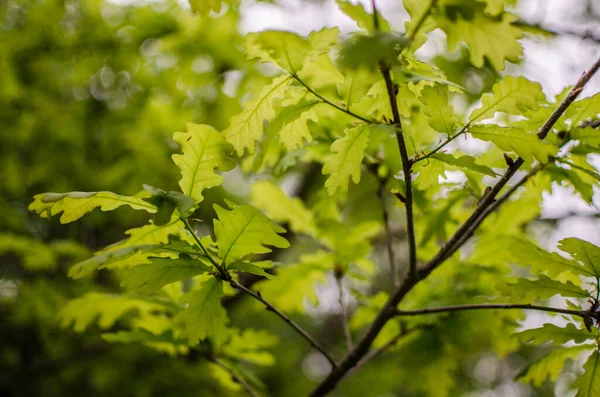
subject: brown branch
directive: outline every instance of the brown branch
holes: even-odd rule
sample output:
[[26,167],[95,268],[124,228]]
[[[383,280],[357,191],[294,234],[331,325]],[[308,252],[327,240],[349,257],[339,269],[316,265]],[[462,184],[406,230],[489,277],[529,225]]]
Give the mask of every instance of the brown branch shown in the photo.
[[[363,337],[339,364],[313,391],[309,396],[314,397],[323,396],[334,389],[347,372],[358,363],[360,359],[367,354],[372,343],[390,318],[394,316],[398,304],[412,289],[419,281],[425,278],[438,266],[445,260],[445,255],[452,250],[457,242],[463,240],[463,236],[471,231],[470,227],[475,224],[483,213],[493,202],[500,191],[524,162],[522,158],[518,158],[495,185],[482,199],[477,207],[469,218],[455,233],[452,237],[440,250],[436,256],[425,265],[418,273],[418,278],[407,276],[401,286],[394,291]],[[600,67],[600,57],[591,68],[581,76],[576,84],[555,110],[547,121],[538,132],[538,137],[544,138],[556,122],[562,115],[566,109],[577,97],[581,92],[583,88]]]
[[254,391],[251,386],[238,375],[230,368],[224,363],[215,356],[211,356],[207,359],[214,363],[229,373],[233,381],[238,384],[243,388],[246,393],[252,397],[260,397],[259,394]]
[[331,355],[327,352],[325,348],[318,343],[309,333],[304,330],[297,324],[267,301],[258,293],[256,293],[248,288],[232,279],[227,281],[229,281],[232,287],[241,290],[266,306],[268,310],[274,313],[278,316],[285,322],[290,325],[293,329],[305,339],[329,361],[333,368],[336,368],[337,364]]
[[501,304],[486,303],[482,304],[471,304],[439,307],[435,308],[428,308],[413,310],[397,310],[394,315],[397,316],[409,316],[431,314],[453,312],[457,311],[476,310],[507,309],[521,309],[541,311],[574,315],[582,317],[589,317],[594,315],[597,313],[586,310],[573,310],[527,304]]

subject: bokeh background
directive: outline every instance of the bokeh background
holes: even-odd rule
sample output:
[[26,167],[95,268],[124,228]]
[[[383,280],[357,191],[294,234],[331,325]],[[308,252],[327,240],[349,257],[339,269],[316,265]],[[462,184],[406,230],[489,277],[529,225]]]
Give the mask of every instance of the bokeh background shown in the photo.
[[[338,11],[334,1],[316,0],[243,1],[240,7],[206,17],[193,16],[187,4],[168,1],[49,0],[0,0],[0,396],[210,396],[239,395],[222,388],[206,371],[206,362],[193,355],[174,357],[139,346],[105,343],[93,329],[81,334],[59,328],[56,314],[69,299],[91,290],[118,291],[118,282],[102,271],[92,279],[69,280],[65,269],[98,249],[125,238],[123,231],[146,223],[145,215],[124,209],[108,213],[95,212],[72,224],[60,225],[57,219],[43,220],[26,211],[33,195],[41,192],[90,191],[106,190],[134,195],[144,183],[175,191],[180,174],[169,158],[178,148],[171,139],[172,133],[183,129],[186,122],[206,123],[223,130],[231,116],[239,112],[244,101],[267,81],[270,70],[245,61],[242,34],[269,28],[293,30],[303,34],[325,26],[339,26],[345,36],[356,29],[354,23]],[[549,97],[571,84],[600,53],[600,0],[521,0],[509,2],[532,33],[522,40],[526,55],[521,63],[507,66],[503,74],[521,75],[541,83]],[[234,300],[227,303],[237,324],[268,329],[281,337],[275,352],[278,365],[261,369],[259,375],[273,396],[304,395],[327,372],[328,366],[275,317],[247,315],[244,300]],[[567,396],[573,374],[568,371],[555,383],[535,388],[512,379],[530,358],[539,356],[543,349],[527,347],[503,359],[484,351],[462,358],[458,384],[451,396],[485,397],[502,396]],[[542,245],[552,250],[560,238],[573,235],[600,244],[599,207],[587,204],[568,188],[557,186],[544,199],[542,212],[529,229]],[[448,54],[443,33],[435,32],[417,55],[433,61],[453,81],[467,88],[472,100],[492,86],[502,74],[485,65],[478,69],[469,64],[467,48]],[[338,396],[412,396],[395,381],[394,371],[411,372],[411,367],[386,356],[354,374],[351,382],[342,383]],[[341,316],[334,279],[317,287],[321,302],[298,321],[327,345],[343,344],[341,335],[329,331]],[[251,177],[237,168],[220,188],[209,190],[196,217],[212,217],[212,202],[231,196],[244,200]],[[319,168],[308,167],[282,172],[279,177],[289,194],[303,196],[322,183]],[[380,10],[399,32],[408,17],[399,0],[379,0]],[[594,79],[582,95],[600,92],[600,78]],[[544,315],[532,314],[525,321],[534,325]],[[389,282],[383,268],[379,283]],[[570,363],[571,370],[577,372],[581,363]],[[376,245],[374,257],[384,248]]]

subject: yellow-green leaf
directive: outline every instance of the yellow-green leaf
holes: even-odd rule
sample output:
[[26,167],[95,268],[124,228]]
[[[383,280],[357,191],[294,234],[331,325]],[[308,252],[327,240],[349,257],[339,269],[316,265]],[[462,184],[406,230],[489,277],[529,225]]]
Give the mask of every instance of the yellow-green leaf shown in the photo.
[[173,137],[174,141],[181,147],[183,154],[176,154],[172,156],[174,162],[181,170],[182,178],[179,182],[179,186],[186,195],[192,197],[197,203],[203,200],[202,191],[220,185],[223,179],[220,175],[216,174],[214,170],[229,171],[235,167],[235,163],[227,154],[233,151],[232,145],[224,140],[221,134],[211,126],[188,123],[186,127],[187,132],[176,132]]
[[507,76],[492,87],[492,93],[484,94],[481,99],[482,102],[480,106],[472,111],[470,117],[471,122],[493,118],[496,112],[502,112],[511,115],[521,115],[527,110],[535,111],[539,108],[539,104],[545,102],[545,96],[539,83],[530,81],[523,77]]
[[436,86],[428,86],[424,87],[419,98],[420,102],[423,104],[422,111],[427,117],[427,121],[430,126],[437,131],[449,135],[451,135],[457,122],[457,119],[454,114],[453,108],[448,102],[448,96],[447,89]]
[[577,386],[578,390],[576,397],[596,397],[600,396],[600,352],[596,348],[583,366],[584,372],[576,381],[575,384]]
[[530,342],[534,344],[540,344],[551,341],[556,345],[561,345],[571,341],[578,344],[588,341],[592,341],[596,339],[598,335],[597,330],[593,332],[588,332],[587,330],[577,328],[574,324],[570,323],[563,327],[560,327],[546,322],[541,328],[527,330],[516,334],[521,342]]
[[493,124],[488,124],[484,125],[475,125],[470,127],[469,132],[473,137],[486,141],[491,142],[504,151],[515,152],[528,163],[533,163],[534,159],[542,163],[547,163],[550,156],[556,155],[558,151],[556,147],[539,139],[536,134],[531,134],[520,128],[501,127]]
[[223,295],[223,287],[221,282],[215,278],[212,277],[202,283],[199,289],[192,290],[181,297],[180,301],[189,305],[188,308],[178,313],[174,318],[174,323],[182,325],[181,336],[189,340],[190,344],[197,344],[198,341],[210,337],[220,340],[226,336],[226,327],[228,320],[227,313],[220,303],[220,300]]
[[112,192],[103,191],[101,192],[81,192],[59,193],[45,193],[34,196],[34,201],[29,205],[28,209],[40,215],[41,217],[48,218],[61,212],[63,213],[60,219],[60,223],[70,223],[80,218],[87,213],[92,211],[97,208],[103,211],[110,211],[125,205],[137,210],[144,210],[151,213],[157,212],[155,206],[142,199],[149,196],[148,192],[143,191],[134,196],[124,196],[116,194]]
[[557,380],[563,369],[566,360],[570,359],[574,359],[580,355],[583,351],[589,351],[591,347],[588,345],[581,345],[564,348],[558,348],[529,365],[521,371],[517,376],[522,382],[533,384],[534,387],[541,387],[546,380],[555,381]]
[[276,185],[273,182],[262,180],[254,183],[251,187],[251,191],[250,195],[253,205],[264,211],[267,216],[275,221],[289,223],[290,229],[297,233],[305,233],[314,236],[318,233],[313,213],[305,207],[302,201],[297,198],[290,198]]
[[582,264],[583,268],[585,268],[587,272],[595,277],[600,277],[600,248],[589,242],[576,238],[568,238],[560,241],[558,247],[561,250],[565,252]]
[[264,122],[271,119],[275,116],[274,101],[283,96],[289,84],[290,80],[290,76],[279,76],[272,81],[272,83],[264,87],[258,96],[244,105],[243,111],[239,114],[231,118],[228,128],[223,131],[223,135],[227,141],[231,143],[235,149],[238,156],[242,156],[245,150],[250,154],[254,154],[256,149],[255,144],[262,136],[264,128]]
[[268,245],[280,248],[285,248],[289,247],[289,242],[277,233],[284,233],[285,229],[277,225],[260,212],[257,208],[249,205],[243,205],[235,208],[229,211],[215,204],[214,207],[218,217],[219,218],[214,220],[214,228],[220,256],[225,264],[230,263],[242,258],[250,254],[261,254],[271,252],[271,249],[265,246]]
[[578,286],[569,281],[565,283],[552,279],[544,275],[539,275],[538,280],[532,280],[521,278],[515,283],[502,282],[497,287],[503,295],[510,297],[511,302],[531,302],[537,299],[546,300],[556,295],[567,297],[581,298],[585,299],[590,297],[590,293],[582,289]]
[[334,141],[330,149],[334,154],[324,165],[322,173],[329,176],[325,184],[329,195],[333,195],[338,189],[345,194],[348,190],[349,179],[351,178],[354,183],[359,183],[361,175],[361,166],[365,150],[368,144],[369,136],[369,126],[364,123],[356,127],[345,130],[345,136]]

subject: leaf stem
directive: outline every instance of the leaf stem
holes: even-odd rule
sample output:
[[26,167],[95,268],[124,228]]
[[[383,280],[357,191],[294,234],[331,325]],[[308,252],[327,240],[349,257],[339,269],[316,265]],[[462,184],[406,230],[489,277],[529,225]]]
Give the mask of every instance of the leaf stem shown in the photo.
[[426,159],[432,156],[438,152],[451,142],[457,138],[465,133],[470,126],[472,122],[469,122],[464,126],[455,134],[451,136],[438,146],[429,153],[421,157],[411,159],[413,165],[418,162]]
[[592,312],[585,310],[574,310],[528,304],[501,304],[486,303],[482,304],[470,304],[449,306],[445,306],[434,308],[427,308],[412,310],[398,310],[393,314],[396,316],[409,316],[431,314],[451,312],[459,311],[474,310],[508,309],[521,309],[541,311],[557,313],[568,314],[583,317],[589,316],[593,314]]
[[333,368],[336,368],[337,364],[335,360],[329,354],[315,339],[292,320],[267,301],[258,293],[256,293],[248,288],[232,279],[228,282],[235,288],[241,290],[266,306],[268,310],[274,313],[278,316],[285,322],[290,325],[293,329],[305,339],[329,361]]
[[380,124],[380,122],[373,120],[368,119],[355,113],[332,102],[316,92],[310,87],[295,73],[291,73],[292,78],[294,78],[299,83],[309,92],[315,96],[323,102],[335,108],[340,111],[360,120],[367,123],[374,124]]
[[425,21],[431,12],[437,1],[438,0],[431,0],[431,1],[428,7],[418,21],[413,30],[409,36],[409,40],[412,42],[415,40],[416,36],[423,25]]
[[229,373],[233,381],[239,384],[243,388],[246,393],[252,397],[260,397],[258,393],[253,390],[251,386],[238,375],[222,361],[213,355],[213,356],[208,357],[208,360],[214,363]]
[[195,241],[212,264],[217,270],[221,276],[225,279],[229,279],[229,276],[225,270],[215,261],[201,242],[200,240],[186,218],[182,216],[180,216],[181,221],[183,222],[186,228],[191,234]]

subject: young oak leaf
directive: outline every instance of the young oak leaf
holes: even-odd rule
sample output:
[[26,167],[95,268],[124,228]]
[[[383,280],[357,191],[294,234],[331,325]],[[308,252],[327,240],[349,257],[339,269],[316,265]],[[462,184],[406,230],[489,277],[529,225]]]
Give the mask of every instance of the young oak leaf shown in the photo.
[[[373,15],[366,11],[361,3],[354,4],[349,1],[343,0],[336,0],[337,5],[342,12],[356,23],[359,28],[369,31],[374,31],[374,19]],[[390,29],[389,24],[379,12],[377,15],[379,27],[380,30],[385,31],[389,31]]]
[[450,18],[446,15],[436,17],[439,26],[446,34],[448,38],[448,49],[453,52],[463,41],[469,47],[470,61],[475,67],[481,68],[484,64],[485,57],[496,70],[504,70],[504,61],[517,62],[524,52],[518,40],[524,35],[518,27],[513,26],[512,23],[516,18],[513,14],[505,13],[497,17],[489,17],[484,11],[482,6],[477,5],[469,10],[473,14],[468,18],[464,18],[459,11]]
[[586,270],[588,274],[594,277],[600,277],[600,248],[584,240],[576,238],[567,238],[560,241],[558,247],[561,251],[568,253],[571,257],[578,261]]
[[202,261],[200,258],[196,259],[181,256],[178,258],[150,258],[150,263],[139,265],[124,271],[123,278],[120,285],[125,288],[141,294],[151,294],[164,286],[178,281],[185,280],[200,274],[206,273],[212,270],[210,266]]
[[571,341],[577,344],[595,340],[598,336],[597,332],[590,333],[586,330],[577,328],[574,324],[569,323],[564,327],[560,327],[550,323],[546,323],[540,328],[526,330],[518,333],[515,335],[524,343],[530,342],[534,344],[540,344],[551,341],[556,345],[561,345]]
[[263,88],[258,96],[245,104],[243,111],[230,119],[228,128],[223,131],[223,135],[227,141],[233,145],[238,156],[242,156],[245,150],[250,154],[254,154],[256,149],[254,144],[262,137],[264,126],[264,121],[272,119],[275,115],[274,104],[275,100],[283,96],[290,82],[290,76],[279,76],[268,85]]
[[537,110],[540,103],[544,103],[546,99],[540,84],[536,82],[532,82],[523,77],[506,76],[492,87],[492,93],[483,94],[481,101],[481,105],[472,111],[469,117],[471,123],[479,120],[483,120],[493,118],[496,112],[503,112],[512,115],[522,115],[525,110]]
[[353,182],[357,184],[360,182],[362,161],[364,157],[364,153],[369,141],[369,126],[364,123],[356,127],[345,130],[346,135],[333,142],[330,149],[334,154],[324,165],[322,173],[329,176],[325,184],[329,195],[333,195],[339,189],[343,194],[347,193],[349,180],[351,177]]
[[550,157],[557,154],[558,148],[546,142],[540,140],[537,135],[528,133],[524,130],[519,128],[502,127],[492,124],[474,125],[469,128],[469,133],[474,137],[478,139],[491,142],[502,150],[517,153],[526,163],[533,163],[534,159],[542,163],[547,163]]
[[426,86],[422,89],[419,101],[424,105],[421,110],[427,117],[427,121],[430,126],[437,131],[449,135],[451,135],[457,122],[457,118],[454,114],[453,108],[448,102],[448,95],[447,90],[436,85],[434,86]]
[[134,298],[124,295],[116,295],[97,293],[92,292],[77,298],[70,300],[64,308],[60,311],[59,316],[60,323],[62,327],[72,327],[77,332],[82,332],[97,320],[100,328],[109,328],[120,318],[132,311],[137,311],[139,315],[148,314],[154,312],[171,312],[173,308],[172,304],[168,304],[155,300]]
[[172,159],[181,170],[182,178],[179,183],[182,192],[191,197],[198,203],[203,200],[202,191],[206,189],[221,185],[223,178],[219,175],[214,170],[229,171],[235,167],[235,163],[227,154],[233,151],[232,145],[223,139],[222,135],[211,126],[188,123],[186,127],[187,132],[176,132],[172,138],[181,148],[184,154],[173,154]]
[[509,244],[511,256],[515,263],[521,266],[530,266],[533,273],[537,274],[544,273],[551,277],[556,276],[567,271],[573,275],[589,277],[595,277],[595,272],[588,267],[583,266],[576,261],[567,259],[556,253],[550,253],[540,248],[534,244],[524,240],[516,238],[510,238],[506,240]]
[[72,222],[78,219],[97,208],[103,211],[110,211],[125,205],[137,210],[144,210],[150,213],[156,213],[155,206],[142,199],[149,196],[148,192],[143,191],[134,196],[123,196],[107,191],[101,192],[80,192],[58,193],[47,193],[39,194],[34,196],[34,201],[29,205],[28,209],[35,212],[44,218],[48,218],[59,213],[63,212],[59,222],[63,224]]
[[271,129],[278,131],[279,139],[279,143],[283,145],[288,152],[303,147],[303,138],[309,143],[312,142],[312,137],[307,124],[309,120],[318,121],[318,116],[313,107],[319,103],[318,100],[303,98],[297,102],[280,108],[277,115],[267,126],[267,134]]
[[326,281],[326,272],[332,269],[335,262],[335,255],[321,251],[314,254],[306,254],[301,256],[299,263],[280,267],[277,270],[277,279],[261,281],[256,284],[256,288],[267,300],[272,302],[279,309],[284,312],[292,313],[293,312],[300,313],[304,311],[304,298],[308,299],[311,303],[315,304],[317,300],[317,296],[314,287],[317,282],[322,283]]
[[565,364],[566,360],[577,358],[582,352],[591,350],[589,345],[581,345],[564,348],[557,348],[524,368],[516,377],[525,383],[531,383],[535,387],[541,387],[547,380],[556,381],[561,373]]
[[242,205],[229,211],[215,204],[214,208],[219,218],[214,220],[214,228],[219,250],[219,255],[225,264],[231,263],[243,258],[248,255],[253,254],[259,254],[271,252],[271,249],[265,246],[268,245],[280,248],[285,248],[289,247],[289,242],[277,233],[284,233],[285,229],[277,225],[260,212],[257,208],[249,205]]
[[263,62],[270,62],[274,63],[283,69],[294,74],[298,72],[308,63],[315,62],[319,55],[328,53],[333,45],[338,42],[339,28],[324,28],[319,31],[312,31],[307,38],[302,37],[294,33],[285,31],[265,31],[247,34],[245,40],[246,47],[245,50],[248,59],[258,58]]
[[174,322],[183,326],[180,336],[189,340],[190,344],[196,344],[200,340],[210,337],[219,340],[226,336],[226,326],[228,322],[227,312],[220,303],[220,300],[223,295],[223,287],[221,282],[215,278],[212,277],[202,283],[199,289],[195,289],[183,295],[180,299],[181,302],[189,304],[189,307],[177,314],[174,318]]
[[578,389],[578,391],[575,397],[595,397],[600,395],[600,352],[596,348],[583,366],[584,373],[574,382]]
[[197,12],[204,16],[208,15],[211,10],[217,13],[221,12],[222,3],[227,3],[232,5],[237,4],[240,0],[189,0],[190,5],[193,12]]
[[546,300],[558,294],[564,297],[568,297],[581,298],[585,299],[590,297],[590,293],[569,281],[565,283],[554,280],[544,275],[539,275],[538,280],[532,280],[521,278],[515,283],[501,282],[497,287],[504,296],[509,296],[511,302],[530,302],[537,299]]
[[305,233],[313,236],[317,236],[317,228],[315,218],[313,212],[307,209],[301,199],[288,197],[275,183],[265,180],[261,180],[254,183],[251,187],[250,197],[252,204],[263,211],[271,219],[277,222],[286,222],[290,224],[290,229],[297,233]]

